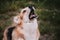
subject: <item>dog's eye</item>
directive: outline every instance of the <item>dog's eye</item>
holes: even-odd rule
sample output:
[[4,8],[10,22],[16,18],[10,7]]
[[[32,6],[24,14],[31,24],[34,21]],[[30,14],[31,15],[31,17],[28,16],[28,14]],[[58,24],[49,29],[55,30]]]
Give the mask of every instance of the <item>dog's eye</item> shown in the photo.
[[25,13],[27,11],[25,10],[22,12]]

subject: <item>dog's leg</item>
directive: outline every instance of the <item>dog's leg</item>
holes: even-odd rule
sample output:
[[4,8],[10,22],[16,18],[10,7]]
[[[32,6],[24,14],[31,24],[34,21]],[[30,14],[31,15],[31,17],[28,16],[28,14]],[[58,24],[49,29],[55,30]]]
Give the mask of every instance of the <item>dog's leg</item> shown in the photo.
[[25,40],[24,35],[17,30],[15,29],[12,34],[12,40]]

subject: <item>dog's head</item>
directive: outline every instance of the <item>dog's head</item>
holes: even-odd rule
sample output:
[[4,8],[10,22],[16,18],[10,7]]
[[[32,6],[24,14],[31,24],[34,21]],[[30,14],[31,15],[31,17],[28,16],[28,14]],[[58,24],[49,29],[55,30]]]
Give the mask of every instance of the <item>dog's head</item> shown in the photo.
[[34,14],[35,8],[32,6],[28,6],[30,7],[23,8],[20,13],[20,15],[15,17],[14,20],[16,23],[17,23],[22,20],[25,22],[28,22],[35,19],[37,17],[35,13]]
[[35,8],[32,6],[28,6],[30,7],[27,7],[23,9],[22,8],[21,14],[23,14],[23,20],[25,21],[29,21],[33,20],[37,17],[35,13],[34,14]]

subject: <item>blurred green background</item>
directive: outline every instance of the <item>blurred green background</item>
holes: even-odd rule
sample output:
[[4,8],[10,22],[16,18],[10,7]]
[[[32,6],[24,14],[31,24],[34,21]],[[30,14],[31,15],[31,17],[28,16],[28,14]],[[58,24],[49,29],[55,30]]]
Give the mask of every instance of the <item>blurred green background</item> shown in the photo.
[[11,25],[12,21],[13,20],[11,20],[14,15],[16,15],[16,12],[19,12],[19,10],[27,6],[32,5],[36,8],[36,9],[35,13],[38,14],[39,18],[38,17],[39,28],[41,35],[40,39],[41,38],[40,40],[60,40],[60,0],[0,0],[0,40],[2,40],[3,34],[4,29],[9,26]]

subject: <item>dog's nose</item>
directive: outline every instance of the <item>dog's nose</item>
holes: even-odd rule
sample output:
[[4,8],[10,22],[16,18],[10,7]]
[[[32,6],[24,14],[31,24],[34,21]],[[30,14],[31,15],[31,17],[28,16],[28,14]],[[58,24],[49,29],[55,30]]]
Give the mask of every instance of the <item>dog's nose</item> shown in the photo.
[[27,6],[31,9],[33,6]]
[[28,6],[29,9],[34,10],[33,6],[34,7],[35,6],[30,5],[32,6]]

